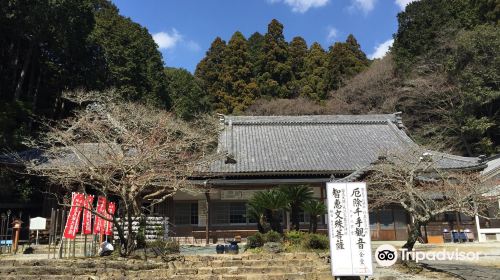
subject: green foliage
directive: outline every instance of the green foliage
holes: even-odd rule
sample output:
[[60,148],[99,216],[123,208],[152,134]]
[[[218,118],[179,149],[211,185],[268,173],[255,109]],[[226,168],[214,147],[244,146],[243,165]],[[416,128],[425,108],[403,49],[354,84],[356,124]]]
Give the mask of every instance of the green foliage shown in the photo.
[[181,118],[189,120],[199,114],[205,113],[211,110],[211,102],[210,97],[203,92],[199,83],[191,73],[184,69],[170,68],[165,68],[164,72],[166,77],[167,84],[168,84],[167,90],[169,93],[172,105],[172,110]]
[[163,106],[168,109],[170,102],[169,97],[167,93],[165,76],[163,74],[163,66],[161,53],[157,50],[157,46],[147,29],[127,18],[119,15],[118,10],[113,4],[106,2],[101,9],[97,11],[95,16],[96,22],[95,28],[92,35],[93,40],[102,48],[109,73],[106,84],[115,88],[127,98],[131,100],[142,100]]
[[264,235],[259,232],[255,234],[247,237],[247,242],[245,248],[256,248],[261,247],[264,245],[265,241]]
[[90,37],[95,24],[94,13],[97,4],[92,0],[71,0],[51,1],[47,0],[33,1],[23,1],[5,0],[0,5],[0,32],[2,38],[0,42],[0,111],[0,129],[2,145],[17,149],[21,148],[20,139],[34,133],[37,128],[37,123],[28,117],[32,115],[41,115],[49,118],[66,113],[62,109],[63,101],[59,99],[61,91],[77,88],[98,88],[103,86],[102,81],[106,73],[99,47]]
[[324,250],[329,248],[329,240],[327,236],[322,234],[305,234],[301,244],[304,249],[313,250]]
[[411,76],[418,76],[422,79],[429,79],[425,76],[444,76],[449,84],[442,90],[435,93],[438,102],[426,102],[423,97],[415,97],[413,104],[405,105],[401,109],[409,113],[416,112],[421,113],[425,110],[427,116],[415,126],[427,128],[416,134],[418,138],[450,143],[461,153],[471,156],[483,154],[492,154],[497,153],[500,133],[498,112],[500,97],[498,82],[500,78],[500,62],[498,56],[500,52],[500,36],[498,30],[498,20],[500,16],[500,2],[487,0],[470,1],[466,0],[435,1],[423,0],[408,5],[406,10],[398,15],[399,27],[392,50],[398,73],[404,80]]
[[30,119],[29,117],[31,113],[30,106],[21,101],[10,102],[0,103],[0,147],[9,147],[12,149],[20,148],[23,138],[27,135],[29,131]]
[[262,55],[262,51],[264,40],[264,36],[258,32],[254,32],[248,39],[248,46],[249,58],[252,63],[252,75],[253,77],[257,77],[261,71],[261,66],[258,62],[260,58]]
[[37,178],[27,176],[10,171],[4,168],[5,169],[0,169],[0,182],[2,182],[0,189],[0,205],[3,201],[4,203],[16,201],[27,203],[32,199],[41,199],[41,192],[37,190],[35,186],[39,184]]
[[275,231],[271,230],[264,234],[264,238],[265,242],[280,242],[282,239],[281,234]]
[[330,49],[328,55],[328,68],[327,83],[329,89],[337,89],[345,85],[346,81],[367,68],[370,62],[362,51],[360,46],[354,36],[350,33],[345,43],[339,42],[335,43]]
[[[333,53],[327,54],[319,43],[313,43],[309,49],[304,39],[300,37],[294,37],[290,43],[286,42],[283,33],[284,26],[278,21],[274,19],[269,23],[267,31],[264,35],[257,32],[252,34],[247,41],[240,32],[235,32],[227,45],[222,39],[216,37],[205,57],[197,66],[195,76],[202,81],[202,87],[215,101],[215,111],[226,114],[239,114],[243,112],[259,98],[289,98],[306,97],[318,103],[328,98],[328,91],[337,88],[331,85],[339,86],[345,80],[365,69],[369,62],[355,39],[351,34],[345,43],[340,43]],[[333,81],[329,84],[328,78]]]
[[500,89],[499,83],[500,77],[500,34],[497,26],[489,25],[478,25],[473,30],[459,32],[456,39],[457,45],[451,65],[450,74],[452,78],[456,80],[461,89],[463,96],[461,105],[457,111],[457,122],[460,127],[460,132],[463,136],[465,147],[468,153],[476,155],[482,153],[492,154],[499,151],[495,151],[494,137],[500,135],[499,117]]
[[289,186],[285,185],[281,186],[279,190],[286,195],[288,202],[291,215],[291,220],[292,228],[299,231],[299,213],[302,208],[302,205],[307,202],[313,198],[313,191],[306,185],[293,185]]
[[328,90],[327,85],[327,74],[329,73],[330,69],[327,68],[328,57],[325,51],[319,43],[313,43],[308,52],[305,58],[305,72],[304,76],[301,90],[300,95],[317,101],[326,99]]
[[291,243],[296,245],[301,243],[305,235],[305,233],[300,231],[294,230],[293,230],[285,233],[285,240],[289,241]]
[[439,54],[436,50],[446,46],[446,42],[445,38],[453,38],[459,29],[468,29],[476,25],[483,23],[496,23],[500,15],[500,4],[498,1],[486,0],[479,0],[475,1],[465,0],[423,0],[411,3],[406,7],[405,11],[398,14],[398,30],[395,36],[395,41],[392,50],[395,55],[395,61],[397,66],[404,71],[408,71],[421,55],[432,56]]
[[327,210],[326,205],[323,203],[317,200],[310,200],[302,204],[304,211],[310,215],[309,232],[314,233],[316,232],[319,217],[325,214],[326,214]]
[[169,98],[166,88],[166,80],[163,74],[163,64],[161,55],[148,31],[128,18],[119,15],[118,10],[111,2],[104,0],[58,0],[23,1],[5,0],[0,6],[0,33],[3,37],[0,41],[0,125],[1,147],[22,149],[20,138],[28,136],[36,136],[40,128],[37,122],[40,118],[57,119],[67,116],[76,105],[61,99],[61,91],[71,91],[76,89],[97,90],[114,87],[130,100],[139,100],[156,104],[168,108]]
[[[264,86],[260,88],[262,94],[275,97],[289,97],[285,86],[287,82],[291,80],[292,76],[291,68],[287,62],[289,57],[288,49],[288,45],[284,38],[283,31],[283,25],[274,18],[268,25],[268,30],[264,37],[262,54],[258,62],[261,66],[261,75],[257,78]],[[273,85],[276,84],[277,86],[268,87],[265,85]]]
[[282,232],[281,217],[282,210],[288,206],[288,199],[284,193],[276,189],[269,190],[256,192],[250,200],[249,204],[252,208],[257,210],[262,213],[262,217],[269,223],[271,230],[281,233]]

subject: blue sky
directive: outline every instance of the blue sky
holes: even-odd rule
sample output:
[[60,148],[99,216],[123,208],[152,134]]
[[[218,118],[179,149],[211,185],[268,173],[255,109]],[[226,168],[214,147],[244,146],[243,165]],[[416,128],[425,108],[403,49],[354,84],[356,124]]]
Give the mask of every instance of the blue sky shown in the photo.
[[193,72],[197,64],[204,56],[212,41],[218,36],[227,41],[235,31],[241,31],[247,38],[255,31],[265,33],[269,22],[274,18],[283,23],[285,38],[289,41],[295,36],[302,36],[310,46],[316,40],[326,49],[336,41],[344,41],[348,34],[352,33],[358,40],[363,50],[372,58],[382,57],[392,43],[392,35],[397,29],[397,15],[411,0],[245,0],[120,0],[113,0],[122,15],[129,17],[147,28],[159,46],[165,65],[172,67],[181,67]]

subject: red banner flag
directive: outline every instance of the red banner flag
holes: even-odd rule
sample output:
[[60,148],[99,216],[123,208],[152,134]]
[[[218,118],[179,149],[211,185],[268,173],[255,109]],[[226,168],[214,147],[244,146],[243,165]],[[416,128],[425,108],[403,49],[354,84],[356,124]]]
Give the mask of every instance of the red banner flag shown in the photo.
[[110,202],[108,206],[108,209],[106,215],[109,221],[106,222],[105,236],[106,235],[112,235],[113,231],[113,222],[111,221],[115,212],[116,208],[116,206],[114,202]]
[[83,211],[83,217],[82,230],[83,234],[87,235],[88,234],[92,234],[92,225],[91,221],[92,213],[90,209],[92,209],[94,196],[90,195],[86,196],[84,207],[86,208]]
[[68,239],[74,239],[79,226],[80,216],[82,211],[82,207],[84,203],[85,198],[84,194],[80,193],[72,193],[72,200],[71,209],[66,222],[64,233],[64,237]]
[[94,228],[94,234],[103,233],[104,233],[105,228],[105,220],[102,218],[98,216],[100,215],[105,216],[107,202],[105,197],[99,196],[98,199],[96,211],[98,213],[95,215]]

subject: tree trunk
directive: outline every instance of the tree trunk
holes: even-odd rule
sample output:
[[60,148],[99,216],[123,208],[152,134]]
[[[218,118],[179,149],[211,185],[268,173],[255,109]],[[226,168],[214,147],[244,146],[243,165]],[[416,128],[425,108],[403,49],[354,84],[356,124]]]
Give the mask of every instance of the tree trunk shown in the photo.
[[421,235],[421,229],[422,223],[417,221],[415,221],[411,224],[410,229],[410,230],[407,241],[403,246],[403,248],[407,249],[408,251],[412,251],[415,243]]
[[28,72],[32,56],[33,48],[33,44],[29,44],[31,45],[26,53],[25,58],[23,62],[23,67],[20,74],[19,78],[17,82],[16,88],[14,96],[14,100],[19,100],[24,83],[25,77],[27,72]]
[[11,46],[15,49],[15,53],[12,57],[14,58],[12,62],[12,77],[11,75],[12,80],[11,89],[15,89],[17,79],[19,60],[19,53],[21,48],[20,41],[18,38],[17,43],[18,44],[12,44]]
[[292,205],[291,208],[291,219],[292,229],[296,230],[297,232],[300,228],[300,222],[299,217],[300,207],[297,205]]
[[278,211],[272,211],[271,209],[270,214],[270,225],[272,230],[276,232],[281,233],[283,232],[281,225],[280,219]]
[[257,227],[259,232],[261,233],[265,233],[265,230],[263,225],[264,221],[264,217],[261,215],[257,221]]
[[312,233],[316,233],[317,230],[317,226],[318,220],[317,216],[315,216],[311,215],[310,220],[310,227],[309,232]]
[[126,230],[127,234],[126,238],[124,233],[125,229],[121,228],[122,225],[116,224],[121,244],[120,249],[120,255],[123,257],[128,257],[135,249],[135,234],[132,227],[134,214],[135,214],[130,202],[123,200],[124,214],[122,219],[126,219],[127,223]]
[[[33,96],[31,112],[34,115],[36,115],[37,109],[38,96],[38,92],[40,84],[41,76],[42,73],[40,71],[38,74],[36,85],[34,89]],[[34,132],[33,131],[34,118],[30,118],[29,121],[29,130],[30,134]]]

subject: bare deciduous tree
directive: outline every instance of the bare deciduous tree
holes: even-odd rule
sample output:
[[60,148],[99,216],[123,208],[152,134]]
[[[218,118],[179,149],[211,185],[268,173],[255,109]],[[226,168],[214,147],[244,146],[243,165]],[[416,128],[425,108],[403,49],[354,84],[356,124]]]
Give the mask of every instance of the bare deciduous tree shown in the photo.
[[81,191],[92,190],[97,193],[118,201],[124,218],[129,224],[125,230],[114,219],[122,245],[120,254],[127,256],[134,250],[135,233],[131,230],[133,217],[141,215],[143,201],[153,204],[160,203],[180,190],[187,191],[198,191],[196,187],[189,183],[189,178],[200,171],[214,159],[218,129],[215,119],[203,116],[190,123],[179,120],[171,113],[145,105],[122,101],[111,92],[101,93],[77,92],[66,97],[86,108],[76,111],[74,116],[57,123],[36,141],[30,142],[32,147],[42,150],[45,158],[23,162],[29,172],[46,178],[52,183],[69,191],[77,188]]
[[412,219],[408,238],[403,247],[411,251],[415,243],[421,235],[421,226],[426,224],[439,214],[454,211],[473,216],[477,213],[480,214],[485,211],[491,200],[485,194],[490,190],[490,186],[480,181],[479,171],[444,170],[440,165],[443,159],[439,154],[432,154],[423,150],[417,149],[407,152],[396,152],[380,158],[378,162],[369,168],[366,179],[369,184],[369,191],[370,207],[375,209],[390,205],[399,205],[407,211]]

